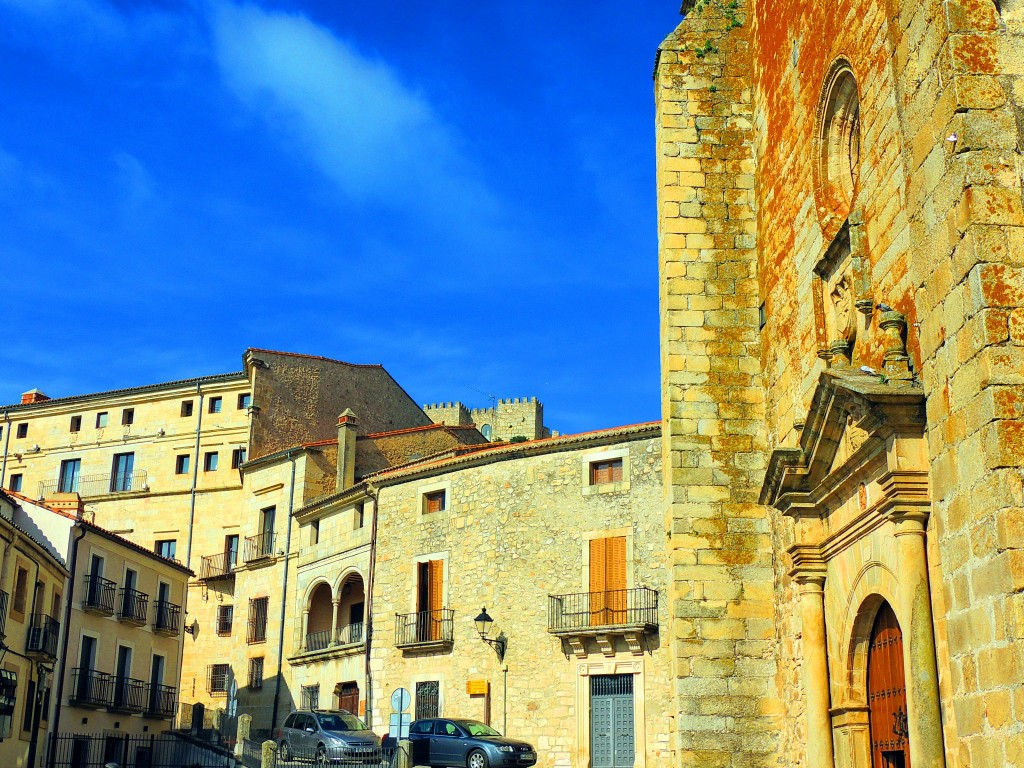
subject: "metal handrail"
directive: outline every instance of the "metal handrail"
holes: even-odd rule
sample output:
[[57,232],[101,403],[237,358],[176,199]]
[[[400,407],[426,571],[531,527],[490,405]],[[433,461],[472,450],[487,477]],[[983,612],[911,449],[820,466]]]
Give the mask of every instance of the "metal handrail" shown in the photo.
[[232,576],[236,565],[233,558],[234,552],[222,552],[215,555],[204,556],[201,558],[200,573],[199,579],[203,580],[209,580],[222,577]]
[[52,658],[56,658],[56,653],[60,626],[58,621],[49,615],[38,613],[32,615],[26,647],[26,652],[43,654]]
[[164,718],[172,718],[175,714],[177,706],[177,688],[172,686],[151,684],[147,685],[146,698],[146,705],[144,711],[145,716]]
[[[137,470],[130,473],[121,473],[115,472],[103,474],[80,476],[73,491],[82,497],[86,497],[122,493],[138,492],[148,489],[148,470]],[[38,497],[44,498],[60,491],[61,481],[57,480],[40,482]]]
[[396,646],[405,646],[439,642],[446,643],[452,643],[454,638],[453,625],[454,610],[450,609],[438,609],[408,614],[396,614]]
[[154,631],[176,635],[179,631],[181,611],[180,606],[165,600],[158,600],[154,602],[155,612],[153,627]]
[[244,558],[244,562],[249,562],[274,555],[275,534],[272,532],[265,532],[254,536],[246,537],[245,541]]
[[323,630],[307,633],[305,647],[306,651],[317,651],[326,649],[332,644],[332,630]]
[[549,611],[548,632],[584,630],[596,627],[623,626],[658,626],[658,591],[645,587],[628,589],[554,595],[549,595]]
[[364,622],[354,622],[337,628],[335,632],[335,642],[340,645],[356,644],[363,641]]
[[147,620],[149,595],[134,589],[122,588],[118,618],[123,621],[140,624],[145,624]]
[[88,668],[75,667],[72,671],[72,690],[70,696],[71,704],[102,707],[111,705],[112,699],[114,679],[113,675]]
[[86,573],[84,577],[85,594],[82,603],[83,609],[96,611],[110,615],[114,612],[114,602],[116,590],[116,583],[95,574]]
[[142,680],[131,678],[114,677],[113,694],[111,708],[131,712],[142,712],[144,708],[146,682]]

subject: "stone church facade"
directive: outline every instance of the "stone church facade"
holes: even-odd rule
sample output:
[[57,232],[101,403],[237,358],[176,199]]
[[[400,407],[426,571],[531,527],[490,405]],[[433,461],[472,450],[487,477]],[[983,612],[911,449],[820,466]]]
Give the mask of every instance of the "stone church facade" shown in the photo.
[[671,637],[677,697],[673,739],[681,766],[939,767],[1024,765],[1024,208],[1021,195],[1024,26],[1018,3],[983,0],[844,0],[828,3],[700,0],[684,3],[684,20],[659,48],[655,72],[661,308],[664,471],[673,584]]

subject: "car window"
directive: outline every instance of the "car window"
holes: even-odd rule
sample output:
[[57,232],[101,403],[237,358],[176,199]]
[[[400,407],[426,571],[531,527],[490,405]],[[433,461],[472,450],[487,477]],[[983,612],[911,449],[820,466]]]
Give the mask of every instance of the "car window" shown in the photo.
[[367,726],[357,717],[347,712],[317,714],[316,716],[321,728],[328,731],[356,731],[367,730]]
[[434,733],[437,735],[448,736],[456,736],[460,734],[455,724],[450,721],[442,720],[438,720],[435,725]]
[[410,729],[410,733],[417,734],[431,734],[433,726],[433,721],[426,720],[424,721],[418,721],[413,723]]
[[487,725],[483,723],[475,721],[460,721],[460,725],[468,731],[470,736],[476,737],[483,736],[500,736],[499,732]]
[[312,717],[308,715],[303,715],[300,723],[299,727],[304,730],[312,728],[315,730],[314,722]]
[[294,727],[294,724],[296,719],[296,715],[292,712],[286,719],[283,726],[285,728],[290,728]]

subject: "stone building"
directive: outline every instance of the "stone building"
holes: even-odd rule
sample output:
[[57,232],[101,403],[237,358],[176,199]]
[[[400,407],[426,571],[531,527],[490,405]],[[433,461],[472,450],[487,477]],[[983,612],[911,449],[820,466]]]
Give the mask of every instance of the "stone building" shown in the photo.
[[458,401],[424,405],[423,410],[434,422],[455,426],[476,426],[487,439],[498,442],[522,438],[529,440],[539,439],[559,435],[544,424],[544,407],[535,397],[499,399],[487,408],[470,408]]
[[[664,597],[668,584],[662,529],[660,440],[658,425],[643,425],[505,446],[458,444],[417,461],[363,474],[360,458],[373,455],[355,445],[356,466],[340,461],[338,491],[296,510],[300,541],[295,615],[303,615],[295,653],[288,658],[295,705],[345,706],[361,713],[376,731],[385,733],[393,716],[391,697],[401,687],[413,696],[407,717],[456,716],[477,718],[538,746],[542,766],[612,765],[612,757],[640,766],[669,764],[670,674]],[[473,621],[484,608],[495,621],[485,644]],[[348,416],[342,418],[339,442],[345,443]]]
[[1024,213],[1021,194],[1022,15],[1017,3],[883,0],[812,3],[700,0],[684,3],[684,20],[659,48],[655,70],[665,476],[672,585],[671,639],[677,700],[673,742],[679,765],[856,767],[1021,765],[1024,753],[1024,527],[1021,468],[1024,463]]

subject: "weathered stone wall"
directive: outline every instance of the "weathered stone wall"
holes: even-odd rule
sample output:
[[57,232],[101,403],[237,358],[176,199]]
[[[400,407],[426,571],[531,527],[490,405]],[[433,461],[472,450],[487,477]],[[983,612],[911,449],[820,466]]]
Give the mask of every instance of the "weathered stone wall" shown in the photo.
[[780,710],[776,693],[776,635],[773,604],[773,556],[768,513],[756,503],[766,461],[764,395],[760,379],[754,178],[750,36],[746,3],[726,13],[714,5],[692,13],[661,46],[655,78],[662,328],[662,383],[668,543],[673,575],[671,635],[677,712],[675,740],[679,765],[750,766],[770,764],[776,747]]

